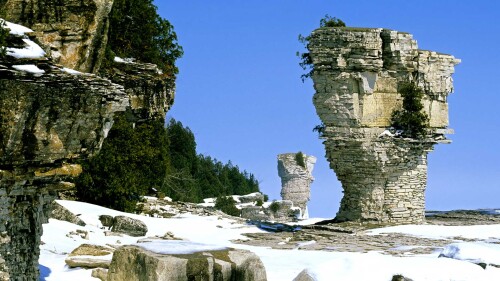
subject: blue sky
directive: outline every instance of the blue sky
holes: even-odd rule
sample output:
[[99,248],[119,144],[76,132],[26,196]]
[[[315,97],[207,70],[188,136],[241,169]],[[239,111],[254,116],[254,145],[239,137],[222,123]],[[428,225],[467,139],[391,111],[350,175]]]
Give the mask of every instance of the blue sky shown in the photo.
[[273,199],[279,199],[281,186],[277,171],[277,154],[300,151],[316,156],[318,160],[313,174],[316,179],[311,188],[310,215],[317,217],[334,217],[338,209],[343,190],[333,171],[328,167],[322,142],[311,129],[320,123],[312,103],[313,90],[312,81],[301,82],[300,76],[303,72],[295,53],[304,49],[297,39],[299,34],[307,35],[319,25],[319,20],[326,14],[340,18],[349,26],[364,27],[382,27],[412,33],[420,48],[451,54],[462,60],[454,76],[455,93],[449,95],[450,125],[455,131],[450,145],[438,145],[429,156],[429,178],[426,196],[427,209],[435,210],[500,207],[500,96],[498,70],[500,63],[500,1],[327,1],[311,0],[193,1],[164,0],[155,2],[161,15],[173,24],[185,53],[178,63],[180,69],[174,106],[167,115],[181,121],[195,132],[199,152],[225,162],[229,160],[252,173],[261,181],[261,190]]

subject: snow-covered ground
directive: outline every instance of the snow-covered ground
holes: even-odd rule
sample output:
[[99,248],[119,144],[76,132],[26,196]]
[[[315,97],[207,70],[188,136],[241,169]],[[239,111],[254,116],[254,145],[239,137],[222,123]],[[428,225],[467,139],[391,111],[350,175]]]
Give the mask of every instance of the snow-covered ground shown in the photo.
[[[421,280],[500,280],[500,269],[490,266],[485,269],[471,262],[481,262],[499,264],[500,246],[493,243],[480,242],[456,243],[450,239],[450,245],[431,255],[419,255],[408,257],[396,257],[377,252],[357,253],[300,250],[298,242],[296,250],[279,250],[231,243],[234,239],[248,239],[242,233],[263,232],[254,226],[238,223],[232,220],[211,216],[198,216],[184,213],[171,218],[156,218],[124,213],[85,203],[70,201],[57,201],[87,222],[87,226],[83,227],[66,222],[50,219],[48,224],[44,224],[40,260],[41,280],[99,280],[90,276],[91,271],[83,269],[69,269],[64,261],[68,253],[82,243],[89,243],[101,245],[110,244],[132,244],[144,237],[114,236],[105,236],[98,216],[104,214],[113,216],[124,215],[142,220],[148,227],[147,237],[158,235],[162,236],[167,232],[172,232],[175,236],[194,243],[208,244],[210,248],[229,247],[247,249],[256,253],[264,261],[269,281],[292,280],[304,269],[317,280],[379,280],[388,281],[396,274],[401,274],[416,281]],[[421,225],[417,226],[402,226],[377,229],[369,233],[373,235],[394,232],[399,232],[433,238],[465,237],[471,239],[487,239],[491,241],[500,241],[500,225],[478,226],[444,226]],[[78,229],[88,231],[90,238],[86,240],[76,235],[66,235]],[[309,241],[302,241],[306,244],[315,242]],[[437,258],[442,255],[450,258]],[[182,242],[181,247],[187,247]]]

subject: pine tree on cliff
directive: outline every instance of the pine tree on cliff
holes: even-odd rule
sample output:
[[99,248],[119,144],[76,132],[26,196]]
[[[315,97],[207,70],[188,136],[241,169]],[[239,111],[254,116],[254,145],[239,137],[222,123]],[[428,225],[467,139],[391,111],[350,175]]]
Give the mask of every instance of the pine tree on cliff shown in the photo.
[[429,127],[429,119],[427,114],[422,111],[424,107],[421,101],[425,93],[413,82],[401,84],[399,92],[403,98],[403,104],[402,109],[393,111],[391,119],[391,126],[398,130],[402,131],[402,136],[405,137],[417,139],[425,137],[427,130]]
[[162,69],[165,75],[173,77],[179,72],[174,62],[184,54],[182,48],[177,41],[177,36],[173,27],[168,20],[161,18],[157,13],[157,9],[152,0],[115,0],[110,15],[110,23],[108,39],[107,54],[108,60],[113,59],[115,55],[122,57],[131,57],[143,62],[152,63],[157,64],[160,69]]

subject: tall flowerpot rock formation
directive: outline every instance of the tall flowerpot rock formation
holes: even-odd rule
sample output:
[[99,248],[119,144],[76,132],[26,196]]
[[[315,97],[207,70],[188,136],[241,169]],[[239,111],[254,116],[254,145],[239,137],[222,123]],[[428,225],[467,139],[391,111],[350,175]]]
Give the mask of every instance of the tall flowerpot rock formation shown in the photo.
[[[326,151],[326,157],[341,183],[344,191],[340,209],[336,217],[336,221],[370,221],[380,223],[420,223],[424,221],[425,198],[424,194],[427,182],[427,155],[436,143],[450,143],[444,135],[453,132],[447,129],[448,121],[448,108],[447,97],[453,90],[452,75],[456,64],[461,61],[452,56],[431,51],[419,50],[411,34],[385,29],[373,28],[323,27],[313,31],[309,38],[308,46],[313,68],[312,77],[316,93],[313,98],[316,111],[324,125],[322,135]],[[390,127],[392,111],[402,108],[402,98],[398,90],[401,85],[411,81],[425,92],[422,103],[430,121],[430,128],[426,137],[419,139],[404,138],[395,136],[386,130]]]
[[313,156],[303,154],[300,152],[298,153],[294,153],[278,154],[278,173],[281,179],[282,186],[281,195],[283,200],[287,200],[292,202],[294,207],[300,208],[300,219],[308,219],[307,203],[310,199],[310,186],[314,179],[312,175],[312,172],[317,159]]

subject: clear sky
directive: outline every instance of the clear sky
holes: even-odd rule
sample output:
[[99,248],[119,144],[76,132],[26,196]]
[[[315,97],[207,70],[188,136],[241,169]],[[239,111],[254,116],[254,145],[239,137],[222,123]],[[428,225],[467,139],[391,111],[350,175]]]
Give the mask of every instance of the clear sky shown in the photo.
[[319,20],[327,14],[340,18],[349,26],[362,27],[382,27],[412,33],[420,48],[451,54],[462,60],[454,76],[455,93],[449,95],[450,125],[455,131],[450,145],[438,145],[429,156],[429,178],[426,196],[427,209],[435,210],[500,207],[500,97],[498,69],[500,65],[500,1],[493,0],[459,1],[394,1],[246,0],[220,1],[156,0],[160,15],[172,23],[186,54],[177,62],[180,70],[174,106],[168,114],[190,127],[195,134],[199,153],[207,154],[224,162],[230,160],[241,168],[253,173],[261,183],[261,190],[273,199],[280,199],[281,186],[277,171],[277,154],[300,151],[317,157],[318,161],[313,172],[315,179],[311,189],[310,215],[317,217],[334,217],[338,209],[343,189],[326,161],[323,144],[311,129],[320,123],[312,102],[314,91],[311,81],[301,82],[300,76],[304,71],[298,66],[299,60],[295,54],[304,49],[297,39],[299,34],[307,35],[319,25]]

